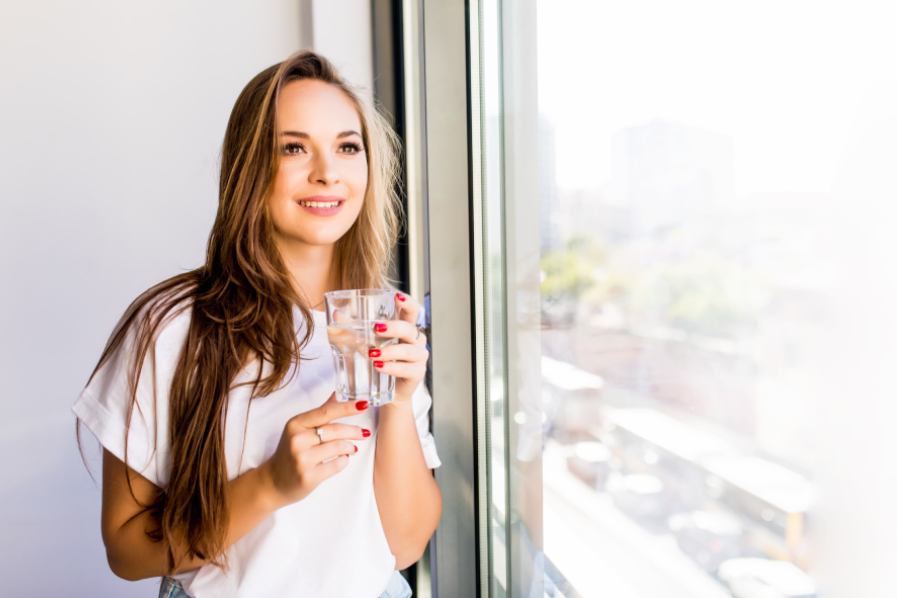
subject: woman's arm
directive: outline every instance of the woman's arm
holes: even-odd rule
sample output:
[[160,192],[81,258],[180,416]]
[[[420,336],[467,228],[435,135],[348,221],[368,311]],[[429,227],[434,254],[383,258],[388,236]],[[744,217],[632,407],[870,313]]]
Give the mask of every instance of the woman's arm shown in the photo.
[[396,556],[398,570],[405,569],[420,558],[439,523],[442,507],[441,493],[435,480],[425,462],[412,407],[412,401],[408,399],[388,404],[380,409],[374,471],[374,488],[379,511],[385,534],[392,553]]
[[[228,482],[228,502],[231,511],[223,548],[231,546],[277,509],[300,500],[315,490],[320,483],[342,471],[358,449],[352,441],[363,441],[366,437],[361,427],[332,421],[358,414],[368,403],[338,402],[334,393],[328,400],[317,408],[298,414],[286,422],[277,448],[270,459]],[[134,580],[178,573],[198,568],[208,561],[195,558],[186,560],[174,571],[168,571],[167,538],[157,543],[147,537],[146,531],[156,525],[128,490],[125,463],[104,449],[103,475],[102,534],[110,567],[115,574],[125,579]],[[148,504],[159,494],[160,488],[130,469],[134,494],[140,503]],[[319,427],[325,428],[327,441],[323,443],[314,430]],[[173,546],[173,552],[177,558],[187,552],[183,546]]]
[[[125,463],[104,449],[103,468],[102,534],[110,567],[117,576],[131,581],[174,574],[198,568],[207,562],[196,558],[186,559],[176,571],[168,571],[167,541],[154,542],[144,532],[157,524],[150,520],[150,515],[134,500],[128,488]],[[230,546],[264,519],[279,506],[270,476],[265,474],[264,464],[258,468],[250,470],[229,482],[228,495],[231,512],[225,547]],[[158,495],[160,489],[129,467],[134,494],[143,504],[147,504]],[[183,547],[174,547],[175,556],[185,553]]]
[[440,490],[425,461],[413,410],[412,397],[425,376],[429,352],[426,348],[426,337],[416,326],[422,306],[408,295],[397,291],[395,298],[398,320],[377,323],[373,328],[380,337],[400,339],[398,343],[370,350],[369,356],[375,358],[374,365],[379,371],[397,377],[394,401],[380,408],[374,471],[374,489],[382,524],[390,548],[397,560],[397,570],[405,569],[420,558],[441,517],[442,503]]

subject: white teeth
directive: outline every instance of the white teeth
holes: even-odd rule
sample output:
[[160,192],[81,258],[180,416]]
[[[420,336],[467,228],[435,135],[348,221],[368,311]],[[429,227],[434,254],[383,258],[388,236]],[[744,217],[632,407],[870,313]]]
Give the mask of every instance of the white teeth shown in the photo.
[[299,201],[300,205],[307,207],[318,208],[325,208],[336,207],[340,202],[317,202]]

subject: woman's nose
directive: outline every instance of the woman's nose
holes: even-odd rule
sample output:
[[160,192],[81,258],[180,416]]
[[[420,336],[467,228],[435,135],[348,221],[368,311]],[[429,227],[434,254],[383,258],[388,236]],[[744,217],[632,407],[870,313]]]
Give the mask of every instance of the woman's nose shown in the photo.
[[331,157],[324,154],[319,154],[312,159],[312,167],[309,176],[309,182],[319,182],[327,184],[331,184],[339,180],[338,174],[334,165],[334,161]]

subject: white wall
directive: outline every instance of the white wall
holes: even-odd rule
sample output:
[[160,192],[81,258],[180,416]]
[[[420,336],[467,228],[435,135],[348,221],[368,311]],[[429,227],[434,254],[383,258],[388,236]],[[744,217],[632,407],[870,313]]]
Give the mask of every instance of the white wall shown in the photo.
[[[95,363],[112,326],[133,297],[154,282],[200,264],[216,204],[218,156],[228,114],[240,90],[252,75],[304,46],[301,32],[310,29],[300,18],[311,5],[297,0],[214,2],[210,0],[135,2],[115,0],[21,0],[0,6],[0,200],[3,204],[0,219],[0,372],[4,386],[0,406],[0,454],[8,457],[0,487],[0,576],[7,596],[155,596],[158,581],[123,582],[108,571],[99,533],[100,490],[80,463],[70,408]],[[315,35],[322,47],[340,48],[338,60],[369,88],[370,42],[356,37],[368,3],[352,1],[339,26]],[[85,449],[99,477],[96,443],[85,429]],[[352,38],[332,39],[343,31],[356,32]]]
[[372,98],[373,84],[372,64],[373,66],[371,11],[370,0],[303,0],[309,5],[313,26],[313,47],[330,59],[345,78],[368,100]]

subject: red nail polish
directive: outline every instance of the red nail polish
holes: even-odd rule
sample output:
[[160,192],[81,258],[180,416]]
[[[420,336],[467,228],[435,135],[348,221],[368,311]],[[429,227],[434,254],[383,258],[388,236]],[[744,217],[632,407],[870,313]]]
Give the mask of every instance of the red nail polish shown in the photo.
[[375,324],[374,328],[376,332],[385,332],[387,329],[387,325],[384,323],[379,323],[379,322]]
[[376,360],[378,361],[374,361],[374,365],[376,368],[380,368],[384,367],[384,361]]
[[354,453],[357,453],[358,451],[358,447],[356,446],[354,446]]
[[368,401],[357,401],[355,404],[357,410],[361,411],[367,409],[369,404]]
[[369,357],[379,357],[381,354],[381,350],[374,348],[370,349],[369,349],[368,353]]
[[406,298],[403,294],[399,293],[396,293],[396,297],[400,302],[404,302],[406,299]]
[[371,431],[367,429],[362,428],[362,436],[366,438],[371,436]]

